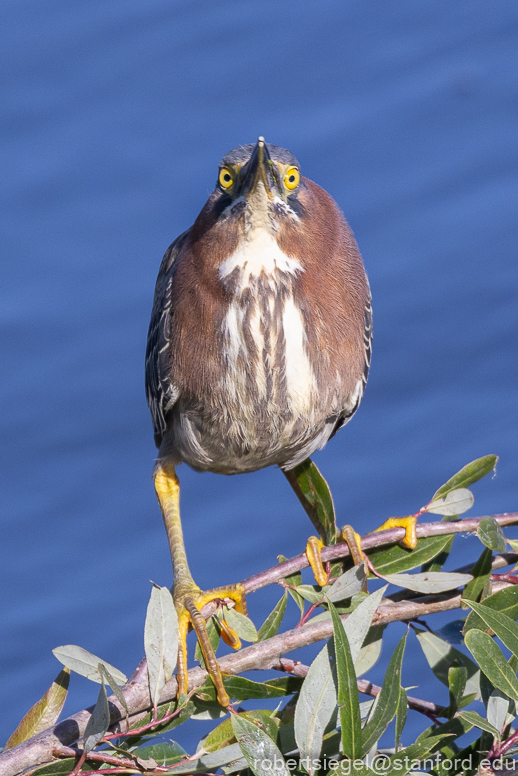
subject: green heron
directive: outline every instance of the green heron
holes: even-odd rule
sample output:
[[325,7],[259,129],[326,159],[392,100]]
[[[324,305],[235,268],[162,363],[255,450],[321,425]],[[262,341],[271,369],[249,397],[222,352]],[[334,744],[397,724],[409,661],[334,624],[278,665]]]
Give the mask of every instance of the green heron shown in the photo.
[[[192,226],[174,241],[164,256],[157,279],[146,353],[146,390],[159,452],[154,470],[154,483],[169,540],[174,572],[173,598],[179,615],[180,641],[177,675],[180,695],[187,691],[187,661],[186,638],[190,624],[195,629],[221,704],[229,703],[199,609],[212,600],[231,598],[240,612],[246,613],[244,590],[240,584],[201,592],[189,572],[179,512],[179,482],[174,468],[183,461],[196,470],[232,475],[278,465],[294,485],[290,471],[326,443],[353,416],[362,398],[370,364],[372,325],[370,289],[358,248],[349,226],[333,198],[315,183],[301,176],[299,163],[289,150],[267,144],[261,136],[256,143],[235,148],[221,160],[216,187]],[[325,584],[326,576],[318,559],[322,541],[313,537],[308,541],[307,552],[319,584]]]

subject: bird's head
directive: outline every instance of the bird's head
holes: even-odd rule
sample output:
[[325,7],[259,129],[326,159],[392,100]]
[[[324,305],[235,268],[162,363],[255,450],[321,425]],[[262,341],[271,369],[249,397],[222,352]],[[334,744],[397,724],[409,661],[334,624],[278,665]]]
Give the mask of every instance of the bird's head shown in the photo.
[[312,197],[311,187],[317,186],[301,176],[300,166],[294,155],[289,150],[265,143],[264,137],[259,137],[257,143],[237,147],[224,156],[219,165],[216,186],[198,217],[193,232],[201,239],[217,225],[218,238],[214,233],[212,239],[224,240],[230,243],[233,238],[238,240],[248,232],[257,228],[264,228],[280,237],[285,228],[291,229],[303,226],[302,222],[307,214],[307,205]]

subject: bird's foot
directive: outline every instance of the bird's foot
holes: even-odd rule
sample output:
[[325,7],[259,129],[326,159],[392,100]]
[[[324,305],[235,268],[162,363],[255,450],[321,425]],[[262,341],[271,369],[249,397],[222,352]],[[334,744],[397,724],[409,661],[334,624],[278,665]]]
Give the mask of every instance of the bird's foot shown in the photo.
[[[325,547],[325,543],[319,538],[313,536],[308,539],[306,547],[306,554],[317,584],[322,587],[328,583],[329,579],[329,574],[324,566],[321,557],[321,550]],[[340,532],[340,539],[348,544],[353,563],[355,566],[365,561],[365,557],[362,550],[360,537],[350,525],[345,525]]]
[[417,515],[409,515],[409,516],[398,518],[390,518],[375,530],[376,532],[393,528],[400,527],[405,528],[405,536],[400,543],[404,546],[410,549],[414,549],[417,545],[417,534],[416,530],[417,520]]
[[[213,681],[216,690],[218,701],[222,706],[227,707],[231,701],[224,687],[221,672],[207,632],[205,621],[200,610],[211,601],[230,599],[235,602],[236,611],[246,615],[247,612],[244,587],[241,583],[229,586],[216,588],[204,592],[193,583],[187,586],[183,586],[180,590],[175,589],[173,597],[179,620],[179,648],[177,670],[178,696],[186,694],[188,689],[187,656],[187,635],[190,625],[195,630],[204,659],[206,668]],[[226,638],[227,643],[237,649],[240,645],[239,639],[233,641],[232,638]]]

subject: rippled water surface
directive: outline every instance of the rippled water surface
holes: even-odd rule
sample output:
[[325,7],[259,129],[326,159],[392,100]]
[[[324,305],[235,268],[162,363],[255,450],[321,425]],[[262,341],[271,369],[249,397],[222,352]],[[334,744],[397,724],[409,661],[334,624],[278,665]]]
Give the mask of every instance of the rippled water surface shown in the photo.
[[[191,224],[214,184],[218,160],[233,146],[254,141],[259,135],[296,153],[305,173],[334,195],[354,229],[369,273],[374,298],[375,340],[372,372],[363,405],[352,423],[315,458],[331,485],[341,523],[352,522],[364,533],[387,516],[415,511],[462,464],[491,451],[501,456],[497,477],[475,485],[475,515],[517,510],[517,211],[518,5],[513,1],[338,0],[273,2],[146,0],[71,2],[67,0],[5,0],[0,13],[2,34],[1,193],[3,201],[2,255],[0,287],[2,494],[0,685],[3,699],[0,732],[1,743],[60,669],[50,649],[76,642],[130,674],[143,653],[142,632],[151,579],[163,585],[172,581],[168,548],[150,480],[155,448],[143,390],[143,355],[155,279],[162,254],[173,238]],[[181,467],[182,504],[190,563],[199,585],[212,586],[244,578],[302,550],[310,526],[280,472],[273,469],[235,478],[198,474]],[[70,713],[94,701],[96,689],[75,677],[66,710]],[[403,680],[408,685],[421,684],[424,659],[412,645]],[[260,623],[279,595],[270,589],[249,602]],[[457,539],[457,566],[477,553],[476,539]],[[445,692],[436,682],[414,691],[447,703]]]

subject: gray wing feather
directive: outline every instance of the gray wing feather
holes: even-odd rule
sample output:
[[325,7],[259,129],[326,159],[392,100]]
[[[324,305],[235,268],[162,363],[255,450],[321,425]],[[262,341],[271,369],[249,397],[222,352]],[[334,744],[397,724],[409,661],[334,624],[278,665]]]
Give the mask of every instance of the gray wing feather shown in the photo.
[[166,428],[166,413],[174,404],[178,397],[178,391],[171,378],[169,367],[170,327],[172,308],[172,297],[171,293],[175,262],[191,229],[189,229],[176,238],[164,255],[157,278],[153,305],[148,333],[145,364],[145,382],[147,401],[152,417],[155,435],[155,441],[158,448]]

